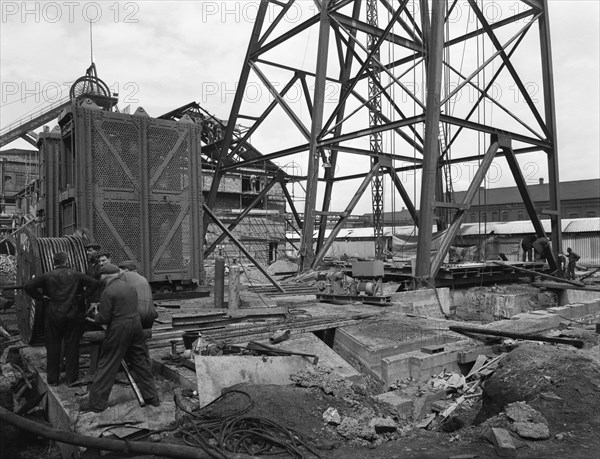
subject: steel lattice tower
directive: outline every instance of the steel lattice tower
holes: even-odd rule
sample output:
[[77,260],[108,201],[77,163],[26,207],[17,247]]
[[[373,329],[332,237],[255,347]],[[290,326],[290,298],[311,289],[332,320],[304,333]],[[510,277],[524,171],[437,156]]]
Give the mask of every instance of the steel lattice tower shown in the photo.
[[[214,161],[215,173],[206,205],[212,208],[222,175],[246,166],[275,162],[281,164],[302,155],[305,174],[294,176],[275,170],[267,170],[282,187],[293,181],[305,184],[304,219],[288,194],[288,204],[302,231],[299,269],[306,270],[320,263],[371,184],[374,209],[382,203],[383,190],[378,181],[381,173],[389,175],[394,188],[418,227],[416,278],[431,284],[487,172],[494,163],[515,181],[537,235],[545,234],[519,159],[533,154],[540,165],[546,166],[549,179],[549,207],[554,251],[561,249],[558,161],[551,48],[547,0],[528,0],[514,3],[483,0],[452,1],[438,0],[368,0],[367,13],[361,0],[323,0],[301,10],[308,2],[261,0],[219,154]],[[472,175],[463,178],[467,193],[462,203],[449,203],[439,195],[441,169],[476,162]],[[438,245],[432,246],[433,225],[441,209],[450,215],[447,230],[440,236]],[[262,102],[245,100],[247,88],[261,87],[269,97]],[[297,21],[285,21],[294,7],[304,12]],[[249,127],[243,136],[234,135],[236,122]],[[378,7],[387,12],[386,21],[372,16]],[[417,174],[415,190],[404,174]],[[453,133],[440,147],[441,130]],[[300,66],[297,53],[305,48],[306,58]],[[331,209],[335,200],[342,202],[342,211]],[[490,113],[493,106],[494,117],[477,117],[477,113]],[[379,140],[394,137],[389,146]],[[556,253],[548,262],[554,270]],[[251,135],[254,150],[246,149]],[[243,151],[262,152],[258,154],[239,154]],[[452,148],[452,156],[440,152]],[[343,193],[333,192],[343,185]],[[451,111],[441,110],[450,103]]]

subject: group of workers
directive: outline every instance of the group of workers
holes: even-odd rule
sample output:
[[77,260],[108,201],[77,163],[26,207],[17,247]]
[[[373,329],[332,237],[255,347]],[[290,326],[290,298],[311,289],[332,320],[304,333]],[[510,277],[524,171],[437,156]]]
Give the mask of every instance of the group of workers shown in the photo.
[[79,380],[79,346],[87,321],[92,322],[105,329],[105,338],[102,342],[97,370],[90,386],[88,398],[80,403],[80,411],[103,412],[108,406],[109,397],[122,361],[125,360],[130,367],[146,404],[159,406],[160,402],[152,374],[144,328],[151,328],[157,314],[153,305],[151,287],[145,278],[136,272],[137,267],[135,261],[127,260],[116,265],[111,262],[109,253],[101,252],[98,244],[92,243],[85,245],[88,260],[87,275],[70,267],[68,253],[58,252],[53,255],[54,269],[33,278],[23,286],[24,291],[34,299],[44,305],[44,327],[47,356],[47,383],[56,387],[60,382],[61,349],[64,341],[65,374],[64,385],[76,385]]
[[[544,253],[550,246],[550,239],[546,237],[540,237],[533,235],[522,238],[521,245],[523,250],[522,261],[533,261],[533,255],[535,252],[535,260],[542,260],[546,259],[546,254]],[[558,277],[565,278],[569,280],[575,280],[576,277],[575,272],[576,263],[581,257],[569,247],[567,250],[566,256],[562,251],[558,255],[558,266],[557,273]]]

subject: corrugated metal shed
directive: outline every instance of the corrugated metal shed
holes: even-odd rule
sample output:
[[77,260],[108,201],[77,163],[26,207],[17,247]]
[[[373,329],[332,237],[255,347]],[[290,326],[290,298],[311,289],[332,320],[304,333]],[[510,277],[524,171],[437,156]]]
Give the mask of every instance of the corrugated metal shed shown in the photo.
[[[563,225],[563,233],[579,233],[596,232],[600,232],[600,217],[598,218],[586,218],[576,219],[562,220]],[[564,224],[568,221],[567,225]]]
[[[493,231],[498,235],[522,235],[535,233],[532,222],[528,221],[498,222],[490,222],[485,225],[476,223],[468,223],[462,225],[458,235],[471,236],[485,233],[488,234]],[[562,233],[587,233],[600,232],[600,217],[593,218],[562,219]],[[341,229],[336,239],[361,238],[373,238],[373,227],[355,228]],[[418,235],[418,229],[413,226],[383,227],[384,236],[388,237],[393,234],[403,236]],[[542,220],[542,226],[547,233],[551,233],[551,225],[550,220]],[[299,240],[300,236],[296,233],[287,233],[286,236],[291,240]],[[331,232],[330,228],[325,234],[327,238]],[[318,234],[315,230],[314,237]],[[433,232],[436,231],[434,227]]]
[[[522,235],[536,232],[531,221],[514,221],[512,222],[492,222],[485,224],[485,230],[488,235],[493,230],[495,234],[506,235]],[[595,218],[561,219],[562,233],[575,233],[600,232],[600,217]],[[469,223],[461,225],[460,235],[476,235],[484,232],[484,225],[480,225],[476,223]],[[542,220],[542,226],[547,233],[551,232],[551,225],[550,220]]]
[[[480,232],[488,234],[494,230],[494,242],[486,245],[486,256],[494,258],[493,253],[502,252],[512,261],[519,261],[523,257],[520,243],[523,236],[529,234],[534,234],[533,224],[529,221],[518,221],[514,222],[494,222],[483,225],[472,223],[462,225],[459,235],[463,243],[481,244]],[[563,237],[563,249],[570,247],[581,256],[581,265],[600,265],[600,218],[562,219]],[[341,230],[328,253],[329,256],[338,257],[344,254],[351,256],[358,256],[368,258],[374,258],[373,228],[350,228]],[[392,235],[402,238],[416,239],[418,232],[414,226],[404,226],[402,227],[384,227],[384,235],[390,250],[394,250]],[[287,238],[292,241],[300,241],[300,236],[296,233],[287,233]],[[542,225],[547,233],[551,232],[550,220],[543,220]],[[404,255],[408,253],[404,246],[400,251]],[[326,238],[332,231],[326,230]]]

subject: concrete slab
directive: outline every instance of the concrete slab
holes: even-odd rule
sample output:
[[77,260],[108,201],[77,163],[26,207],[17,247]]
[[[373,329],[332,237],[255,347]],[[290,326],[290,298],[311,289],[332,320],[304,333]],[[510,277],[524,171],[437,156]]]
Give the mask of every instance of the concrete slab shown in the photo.
[[224,389],[241,383],[286,385],[291,384],[290,375],[295,373],[311,364],[307,358],[296,356],[275,357],[245,356],[209,356],[195,355],[195,362],[200,406],[204,406],[219,397]]
[[339,376],[352,382],[363,383],[363,377],[361,373],[353,367],[338,354],[312,333],[306,333],[272,346],[290,351],[317,355],[319,357],[318,366],[330,368]]
[[590,291],[571,289],[566,289],[559,292],[559,305],[562,306],[571,304],[580,303],[597,300],[600,300],[600,292],[596,291]]
[[574,319],[591,315],[596,314],[600,314],[600,301],[589,301],[589,302],[577,304],[571,304],[564,306],[549,308],[548,311],[554,314],[556,314],[563,318],[570,319]]

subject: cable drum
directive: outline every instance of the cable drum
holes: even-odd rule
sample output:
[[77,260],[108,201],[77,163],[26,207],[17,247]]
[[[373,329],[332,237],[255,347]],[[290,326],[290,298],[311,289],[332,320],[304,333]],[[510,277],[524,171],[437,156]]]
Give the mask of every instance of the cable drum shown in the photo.
[[[87,264],[84,239],[76,236],[69,236],[49,238],[38,238],[29,230],[25,228],[12,236],[17,250],[17,264],[16,285],[21,286],[37,275],[51,271],[53,267],[53,258],[54,254],[61,251],[67,253],[70,266],[74,269],[86,273]],[[35,301],[21,289],[16,291],[15,306],[18,327],[23,341],[29,344],[42,344],[44,340],[44,313],[43,304]]]

